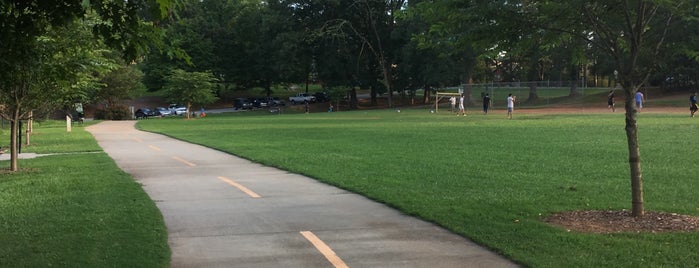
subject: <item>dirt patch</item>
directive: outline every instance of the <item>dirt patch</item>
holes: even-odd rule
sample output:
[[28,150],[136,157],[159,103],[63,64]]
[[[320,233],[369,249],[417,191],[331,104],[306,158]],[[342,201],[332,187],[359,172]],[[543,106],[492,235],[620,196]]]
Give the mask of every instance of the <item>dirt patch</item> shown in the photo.
[[694,232],[699,231],[699,217],[665,212],[646,212],[644,216],[638,217],[633,217],[630,211],[622,210],[620,211],[575,211],[555,213],[546,218],[545,222],[553,225],[562,227],[569,231],[573,231],[587,233],[650,233],[673,232]]

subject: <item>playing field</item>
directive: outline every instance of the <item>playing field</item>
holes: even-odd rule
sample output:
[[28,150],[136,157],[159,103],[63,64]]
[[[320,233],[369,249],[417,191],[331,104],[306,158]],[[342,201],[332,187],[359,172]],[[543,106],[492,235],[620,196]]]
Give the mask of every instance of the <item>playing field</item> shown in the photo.
[[[507,120],[501,110],[486,116],[473,112],[468,117],[458,117],[448,113],[431,114],[425,109],[404,109],[399,113],[393,110],[273,115],[262,113],[242,113],[210,116],[203,119],[184,120],[177,118],[140,121],[139,127],[220,149],[265,164],[308,175],[317,179],[364,195],[448,228],[527,266],[538,267],[699,267],[699,233],[583,234],[548,225],[541,220],[553,212],[576,210],[621,210],[630,208],[630,186],[623,112],[603,113],[603,109],[590,113],[575,110],[562,113],[515,111],[515,119]],[[640,114],[638,120],[646,210],[699,215],[699,181],[695,175],[699,167],[694,156],[696,148],[694,140],[699,129],[699,118],[689,118],[683,109],[672,113],[650,110]]]

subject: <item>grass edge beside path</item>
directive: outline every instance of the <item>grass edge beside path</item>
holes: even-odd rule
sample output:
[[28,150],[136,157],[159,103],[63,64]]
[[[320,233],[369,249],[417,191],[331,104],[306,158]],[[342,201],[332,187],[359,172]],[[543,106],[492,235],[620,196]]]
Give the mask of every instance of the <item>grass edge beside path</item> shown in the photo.
[[[170,267],[170,250],[167,243],[167,230],[162,216],[155,204],[133,178],[118,168],[112,159],[101,150],[92,136],[82,127],[73,127],[72,132],[66,133],[64,125],[50,121],[35,125],[32,145],[23,147],[23,152],[33,152],[45,154],[55,154],[32,159],[20,159],[20,172],[8,173],[9,161],[0,161],[0,267]],[[7,130],[0,133],[0,139],[9,140]]]

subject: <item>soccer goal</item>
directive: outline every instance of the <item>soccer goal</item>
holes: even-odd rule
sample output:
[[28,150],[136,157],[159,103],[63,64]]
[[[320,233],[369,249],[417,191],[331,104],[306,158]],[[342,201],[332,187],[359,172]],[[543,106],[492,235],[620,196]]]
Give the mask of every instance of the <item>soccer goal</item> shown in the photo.
[[458,104],[458,98],[460,97],[461,93],[445,92],[439,92],[437,91],[435,95],[435,113],[438,112],[439,105],[439,101],[440,103],[441,99],[446,98],[456,97],[457,99],[457,106]]

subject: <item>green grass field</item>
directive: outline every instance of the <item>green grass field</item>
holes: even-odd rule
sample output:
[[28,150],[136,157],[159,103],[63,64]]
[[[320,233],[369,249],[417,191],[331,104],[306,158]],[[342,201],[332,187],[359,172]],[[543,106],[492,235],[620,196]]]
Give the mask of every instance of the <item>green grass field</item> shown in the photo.
[[[20,172],[8,174],[9,161],[0,161],[0,267],[168,267],[170,259],[166,229],[160,213],[138,183],[118,168],[110,157],[102,151],[90,134],[81,127],[74,127],[72,132],[67,133],[63,124],[50,121],[36,124],[31,146],[24,146],[22,152],[49,153],[61,153],[32,159],[20,160]],[[8,131],[4,130],[0,136],[3,145],[9,143]]]
[[[366,196],[445,227],[528,267],[699,267],[699,233],[588,234],[572,232],[546,224],[541,220],[553,212],[576,210],[618,210],[630,208],[630,187],[623,113],[605,114],[560,114],[516,115],[515,120],[507,120],[501,110],[487,116],[477,114],[459,118],[447,113],[431,114],[422,109],[405,109],[400,113],[387,110],[326,113],[272,115],[254,112],[214,116],[195,120],[169,119],[140,121],[139,127],[226,151],[261,163],[300,173]],[[698,165],[693,156],[696,150],[693,139],[699,129],[699,121],[682,114],[639,114],[639,133],[642,159],[646,210],[699,215],[699,182],[695,175]]]

